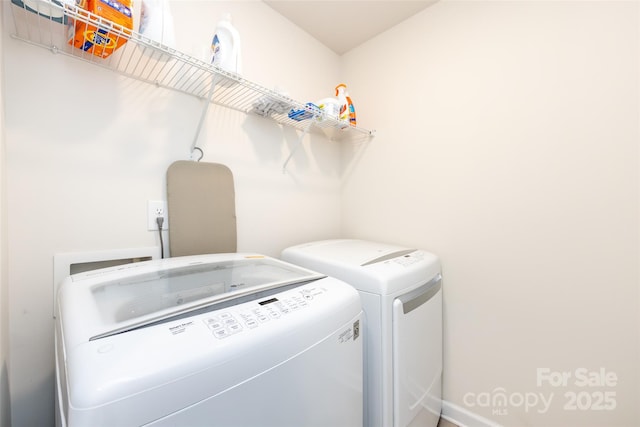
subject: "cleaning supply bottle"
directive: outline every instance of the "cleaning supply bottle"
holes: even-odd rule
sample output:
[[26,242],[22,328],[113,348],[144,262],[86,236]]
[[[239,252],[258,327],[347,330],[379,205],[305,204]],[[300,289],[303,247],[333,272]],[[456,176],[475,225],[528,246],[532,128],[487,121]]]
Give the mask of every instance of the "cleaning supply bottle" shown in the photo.
[[332,97],[328,97],[317,101],[314,103],[323,111],[323,115],[318,116],[318,120],[321,121],[326,117],[336,120],[339,116],[339,113],[341,105],[339,100]]
[[[173,17],[169,5],[169,0],[142,0],[139,31],[141,34],[155,42],[173,49],[176,49],[176,42]],[[170,59],[170,55],[161,55],[158,59],[162,60],[166,62]],[[143,53],[153,52],[148,49],[143,49]]]
[[241,68],[240,39],[239,33],[232,24],[230,14],[225,14],[222,20],[218,22],[211,46],[213,53],[211,63],[232,74],[240,75],[242,71]]
[[351,99],[348,94],[346,90],[347,88],[345,84],[339,84],[336,88],[336,95],[338,99],[341,106],[339,114],[339,120],[347,121],[348,119],[350,125],[356,126],[356,117],[355,108]]

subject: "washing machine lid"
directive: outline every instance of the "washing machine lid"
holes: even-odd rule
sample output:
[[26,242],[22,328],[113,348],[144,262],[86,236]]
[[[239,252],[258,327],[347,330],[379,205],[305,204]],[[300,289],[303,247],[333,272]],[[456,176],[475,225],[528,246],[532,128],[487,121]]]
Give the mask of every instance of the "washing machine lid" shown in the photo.
[[353,266],[365,266],[402,256],[415,251],[415,249],[411,249],[404,247],[381,243],[361,240],[343,239],[337,239],[333,240],[329,240],[313,242],[295,247],[296,250],[311,257]]
[[408,291],[430,280],[440,272],[440,263],[437,256],[422,250],[413,249],[384,243],[347,239],[337,239],[311,242],[287,248],[282,253],[283,260],[320,272],[347,282],[358,290],[387,296],[398,295]]
[[70,348],[81,343],[139,328],[215,304],[257,292],[310,281],[325,277],[321,274],[268,257],[254,254],[213,254],[209,255],[181,257],[136,263],[93,271],[70,276],[63,282],[58,295],[59,314],[65,337],[65,347]]

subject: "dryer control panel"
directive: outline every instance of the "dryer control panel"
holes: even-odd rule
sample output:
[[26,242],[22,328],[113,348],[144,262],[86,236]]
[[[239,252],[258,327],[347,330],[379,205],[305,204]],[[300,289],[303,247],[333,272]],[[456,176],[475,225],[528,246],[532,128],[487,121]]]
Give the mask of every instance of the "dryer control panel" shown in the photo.
[[265,323],[278,320],[292,313],[306,308],[313,302],[314,298],[326,292],[325,288],[317,287],[305,287],[288,291],[260,300],[252,301],[229,308],[210,313],[203,321],[211,331],[214,337],[221,339],[234,335],[248,329],[254,329]]
[[410,253],[399,256],[391,259],[390,261],[405,267],[416,263],[423,262],[425,258],[425,252],[417,250]]

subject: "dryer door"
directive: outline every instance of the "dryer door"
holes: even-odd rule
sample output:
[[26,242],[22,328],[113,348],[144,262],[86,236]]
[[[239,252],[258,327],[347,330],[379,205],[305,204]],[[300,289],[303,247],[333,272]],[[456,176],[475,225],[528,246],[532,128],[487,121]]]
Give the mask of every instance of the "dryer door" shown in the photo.
[[442,339],[442,303],[441,276],[437,275],[434,279],[412,291],[395,299],[393,303],[393,371],[394,393],[394,427],[423,426],[437,426],[441,410]]

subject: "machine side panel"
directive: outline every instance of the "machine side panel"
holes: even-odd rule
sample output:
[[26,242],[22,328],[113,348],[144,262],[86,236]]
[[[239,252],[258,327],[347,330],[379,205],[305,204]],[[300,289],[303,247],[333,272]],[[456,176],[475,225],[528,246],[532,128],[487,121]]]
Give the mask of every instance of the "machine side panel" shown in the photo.
[[381,309],[382,301],[380,295],[361,291],[360,296],[364,314],[363,326],[364,352],[364,425],[370,427],[383,427],[384,413],[387,407],[383,403],[383,377],[385,362],[384,352],[384,341],[383,337]]

